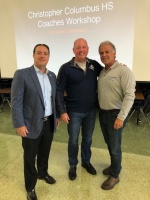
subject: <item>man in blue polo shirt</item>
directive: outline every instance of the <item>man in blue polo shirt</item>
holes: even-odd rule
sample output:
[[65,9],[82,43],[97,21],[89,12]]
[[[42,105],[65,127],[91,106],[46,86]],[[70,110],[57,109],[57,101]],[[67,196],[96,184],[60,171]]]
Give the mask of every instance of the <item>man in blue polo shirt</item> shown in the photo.
[[[67,126],[69,138],[68,143],[68,151],[69,163],[70,167],[68,175],[70,180],[75,180],[77,175],[76,172],[76,167],[78,163],[78,150],[79,148],[78,139],[81,128],[82,139],[81,146],[81,158],[82,166],[86,169],[89,174],[95,175],[96,171],[90,162],[91,154],[92,134],[93,134],[96,116],[97,98],[97,78],[100,72],[103,68],[97,61],[87,58],[89,48],[86,39],[80,38],[74,42],[73,51],[75,55],[70,61],[62,65],[59,71],[57,81],[57,102],[62,121],[67,122]],[[66,98],[66,102],[64,102],[64,90],[67,94]]]

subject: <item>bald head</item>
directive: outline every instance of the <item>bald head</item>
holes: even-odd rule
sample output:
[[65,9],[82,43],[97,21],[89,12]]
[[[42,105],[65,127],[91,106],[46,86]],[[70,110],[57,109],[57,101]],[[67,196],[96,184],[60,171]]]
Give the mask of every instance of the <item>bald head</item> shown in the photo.
[[77,38],[79,39],[75,40],[74,44],[73,51],[75,55],[75,61],[80,62],[85,62],[86,60],[86,59],[88,52],[89,48],[87,42],[84,38]]
[[81,43],[85,43],[88,47],[88,45],[87,41],[83,38],[79,38],[75,40],[74,43],[74,48],[77,44]]

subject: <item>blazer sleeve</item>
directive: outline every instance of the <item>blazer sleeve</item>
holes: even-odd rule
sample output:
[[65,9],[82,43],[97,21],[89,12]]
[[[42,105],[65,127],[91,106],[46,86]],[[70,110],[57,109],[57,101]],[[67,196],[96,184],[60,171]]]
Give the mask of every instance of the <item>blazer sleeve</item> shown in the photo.
[[23,100],[25,87],[24,82],[23,74],[21,70],[17,70],[14,75],[13,82],[12,80],[11,93],[11,104],[12,116],[13,126],[16,128],[20,127],[25,125],[23,113]]

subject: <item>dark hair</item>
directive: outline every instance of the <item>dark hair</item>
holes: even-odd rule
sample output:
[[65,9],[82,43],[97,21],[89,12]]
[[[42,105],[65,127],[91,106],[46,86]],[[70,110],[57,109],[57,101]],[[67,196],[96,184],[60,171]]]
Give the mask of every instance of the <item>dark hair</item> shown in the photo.
[[34,47],[33,51],[33,55],[34,53],[35,55],[36,47],[41,46],[43,46],[47,48],[48,49],[48,53],[50,53],[50,50],[48,45],[44,44],[38,44]]

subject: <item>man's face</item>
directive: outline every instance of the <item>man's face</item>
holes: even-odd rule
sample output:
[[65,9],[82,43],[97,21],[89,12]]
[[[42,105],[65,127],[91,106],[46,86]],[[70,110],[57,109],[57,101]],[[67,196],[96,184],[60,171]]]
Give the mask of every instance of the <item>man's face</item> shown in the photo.
[[35,50],[35,51],[34,55],[33,53],[34,63],[37,68],[46,67],[47,64],[49,60],[50,55],[49,54],[48,49],[44,46],[37,46]]
[[86,59],[88,52],[88,48],[89,50],[87,42],[83,39],[79,39],[77,40],[76,40],[74,44],[73,51],[75,55],[75,60],[79,62],[83,62],[87,60]]
[[110,67],[114,64],[115,60],[116,54],[111,46],[112,45],[107,44],[103,44],[100,48],[99,50],[100,56],[102,62],[106,67]]

